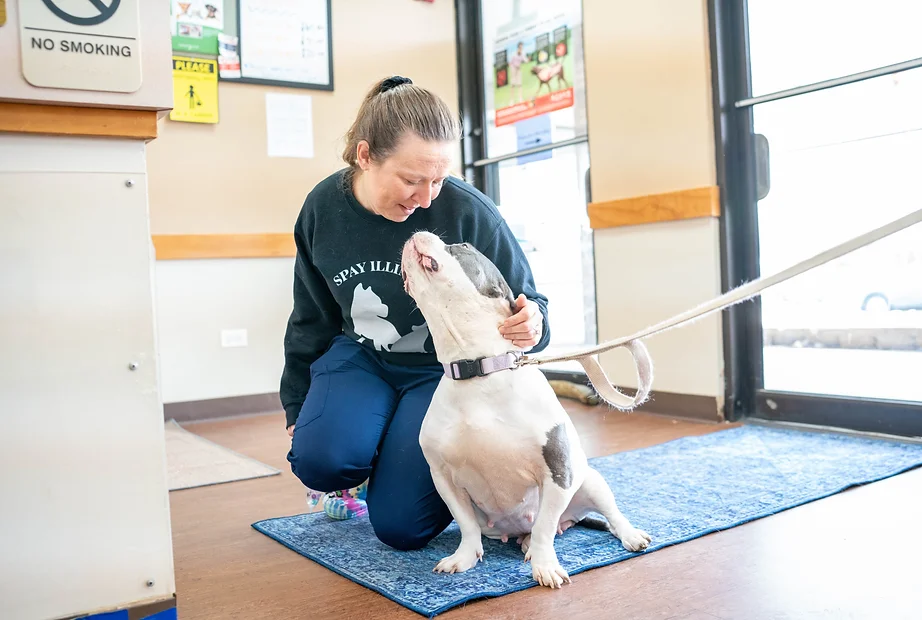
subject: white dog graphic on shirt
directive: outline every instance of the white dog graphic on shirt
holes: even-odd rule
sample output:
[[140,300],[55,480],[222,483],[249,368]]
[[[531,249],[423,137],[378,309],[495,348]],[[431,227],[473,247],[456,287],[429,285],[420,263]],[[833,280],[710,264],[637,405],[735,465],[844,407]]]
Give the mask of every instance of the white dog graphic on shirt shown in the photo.
[[351,314],[356,334],[360,336],[359,342],[366,340],[373,341],[375,350],[390,351],[390,347],[402,337],[393,325],[383,317],[388,317],[389,309],[381,299],[370,287],[366,288],[360,282],[355,289],[351,310]]

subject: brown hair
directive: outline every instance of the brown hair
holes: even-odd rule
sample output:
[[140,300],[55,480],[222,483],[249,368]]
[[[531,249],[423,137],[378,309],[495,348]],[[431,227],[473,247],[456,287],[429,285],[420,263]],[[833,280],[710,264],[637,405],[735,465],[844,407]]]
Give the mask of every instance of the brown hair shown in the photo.
[[406,132],[410,132],[427,141],[447,142],[459,139],[461,131],[459,119],[454,115],[442,99],[428,90],[414,84],[409,78],[394,76],[379,81],[367,94],[352,125],[346,135],[346,144],[342,158],[351,167],[347,172],[347,178],[352,177],[358,168],[357,159],[357,145],[363,140],[368,141],[371,160],[382,161],[390,155]]

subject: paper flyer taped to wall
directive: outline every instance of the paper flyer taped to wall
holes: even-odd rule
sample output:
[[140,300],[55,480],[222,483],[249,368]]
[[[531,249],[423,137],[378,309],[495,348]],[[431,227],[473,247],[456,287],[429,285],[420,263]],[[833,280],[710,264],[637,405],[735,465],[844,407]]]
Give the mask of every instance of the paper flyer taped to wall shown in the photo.
[[218,108],[218,64],[216,60],[190,57],[173,56],[173,108],[170,113],[170,119],[174,121],[200,123],[217,123],[219,119]]

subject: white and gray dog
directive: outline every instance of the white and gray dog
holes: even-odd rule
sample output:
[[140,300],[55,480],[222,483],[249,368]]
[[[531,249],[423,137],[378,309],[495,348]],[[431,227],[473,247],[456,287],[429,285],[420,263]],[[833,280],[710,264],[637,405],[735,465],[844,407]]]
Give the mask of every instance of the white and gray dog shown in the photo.
[[652,537],[634,527],[618,509],[613,493],[600,474],[590,467],[574,426],[543,374],[536,366],[513,367],[521,352],[500,334],[497,327],[514,311],[514,299],[507,283],[494,264],[469,244],[446,245],[436,235],[419,231],[403,246],[402,265],[407,293],[414,298],[428,325],[437,354],[447,371],[435,392],[421,428],[420,443],[436,487],[459,526],[462,539],[457,551],[437,564],[436,572],[463,572],[473,567],[484,556],[481,535],[500,540],[518,539],[535,578],[542,585],[557,588],[571,579],[558,560],[554,545],[555,536],[597,511],[609,522],[603,525],[630,551],[643,551]]

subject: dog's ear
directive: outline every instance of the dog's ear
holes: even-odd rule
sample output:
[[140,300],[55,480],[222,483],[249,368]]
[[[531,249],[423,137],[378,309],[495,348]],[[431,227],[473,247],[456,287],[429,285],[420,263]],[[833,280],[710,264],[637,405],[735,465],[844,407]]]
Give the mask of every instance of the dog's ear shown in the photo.
[[514,314],[517,310],[515,301],[515,297],[511,289],[503,276],[497,271],[497,278],[491,280],[490,285],[490,291],[489,296],[502,299],[508,304],[511,311]]

